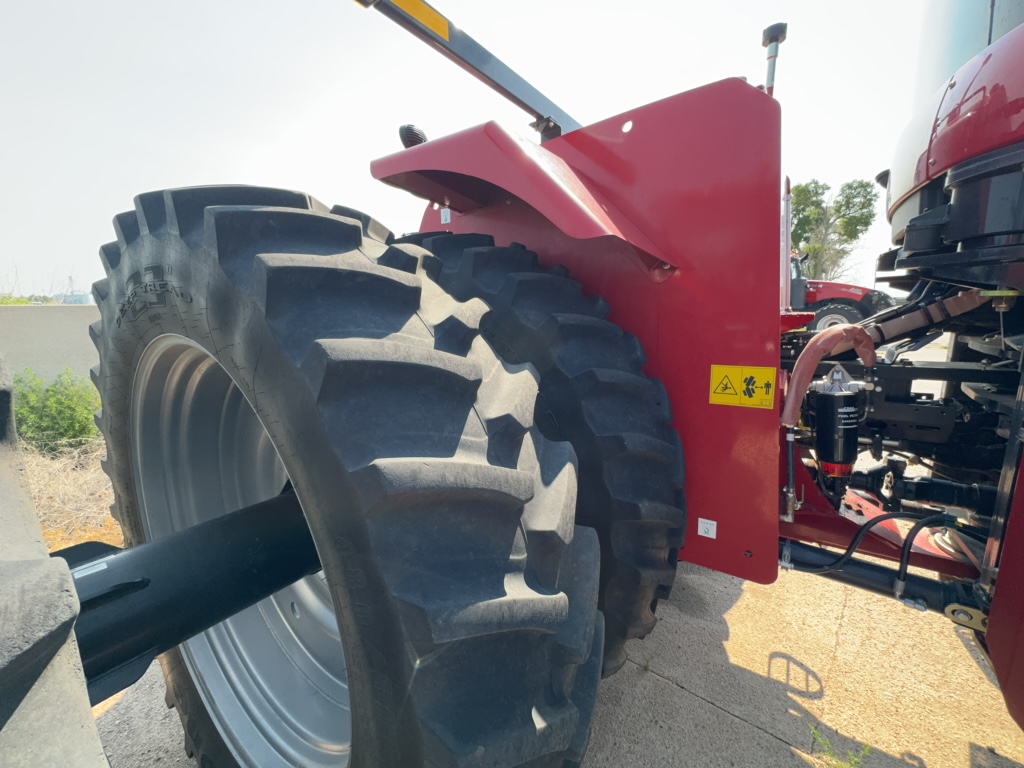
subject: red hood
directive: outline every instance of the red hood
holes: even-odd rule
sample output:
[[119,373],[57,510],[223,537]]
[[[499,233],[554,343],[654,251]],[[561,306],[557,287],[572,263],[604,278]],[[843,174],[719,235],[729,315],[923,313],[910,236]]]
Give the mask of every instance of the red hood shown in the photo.
[[856,300],[859,300],[868,294],[872,292],[872,289],[836,282],[828,281],[808,280],[808,290],[811,290],[837,296],[842,295],[846,295]]

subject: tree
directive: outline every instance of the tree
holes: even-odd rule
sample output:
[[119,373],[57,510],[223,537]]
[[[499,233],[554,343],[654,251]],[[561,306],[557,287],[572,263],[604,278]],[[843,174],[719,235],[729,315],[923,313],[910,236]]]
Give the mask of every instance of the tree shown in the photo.
[[860,236],[868,229],[874,220],[878,191],[874,183],[866,180],[854,180],[843,183],[837,195],[831,195],[831,186],[815,179],[792,187],[792,243],[803,253],[809,256],[805,269],[807,275],[816,279],[832,280],[844,277],[849,270],[847,261]]

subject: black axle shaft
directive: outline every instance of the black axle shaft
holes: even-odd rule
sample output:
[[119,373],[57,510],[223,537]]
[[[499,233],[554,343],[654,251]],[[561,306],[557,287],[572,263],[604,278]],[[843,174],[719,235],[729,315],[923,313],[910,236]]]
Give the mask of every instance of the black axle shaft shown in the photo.
[[157,656],[300,579],[318,571],[322,567],[298,501],[293,493],[287,493],[129,550],[122,551],[76,564],[70,550],[68,558],[81,607],[75,630],[93,705],[137,681]]

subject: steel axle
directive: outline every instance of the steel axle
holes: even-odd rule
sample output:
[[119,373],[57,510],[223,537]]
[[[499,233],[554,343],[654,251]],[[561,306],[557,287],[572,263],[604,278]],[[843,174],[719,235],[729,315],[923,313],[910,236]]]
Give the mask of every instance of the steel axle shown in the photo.
[[97,545],[75,547],[53,554],[68,560],[82,610],[74,627],[93,705],[136,682],[158,655],[304,577],[318,571],[322,567],[297,498],[292,492],[284,494],[128,550],[103,548],[112,553],[96,557]]

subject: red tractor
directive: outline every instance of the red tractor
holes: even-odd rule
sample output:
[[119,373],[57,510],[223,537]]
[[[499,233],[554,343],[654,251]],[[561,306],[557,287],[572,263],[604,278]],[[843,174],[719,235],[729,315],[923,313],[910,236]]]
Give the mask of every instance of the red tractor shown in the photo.
[[[987,650],[1012,715],[1024,724],[1024,493],[1016,489],[1024,438],[1021,361],[1024,327],[1024,29],[1024,2],[996,2],[976,58],[951,63],[943,86],[903,135],[888,181],[894,248],[878,261],[889,283],[910,293],[906,302],[818,332],[803,330],[812,318],[767,289],[790,269],[781,243],[780,107],[766,88],[727,79],[582,127],[422,0],[364,0],[533,114],[539,145],[488,122],[436,140],[407,125],[401,151],[372,163],[374,177],[425,199],[420,230],[400,236],[362,212],[289,191],[249,187],[204,187],[145,193],[114,220],[116,239],[100,249],[107,277],[93,286],[102,319],[93,329],[109,472],[128,551],[81,544],[46,562],[21,552],[0,638],[0,701],[18,701],[51,679],[43,677],[73,629],[92,702],[133,683],[158,653],[191,751],[203,766],[576,766],[584,759],[598,682],[623,665],[625,641],[651,633],[680,559],[767,585],[786,567],[856,585],[971,628]],[[1,721],[24,747],[8,764],[38,764],[28,734],[53,722],[26,705]],[[938,331],[953,334],[947,362],[906,361],[902,354]],[[772,27],[764,39],[772,65],[785,28]],[[722,313],[718,287],[728,283],[738,311]],[[912,384],[938,381],[940,396],[918,395]],[[7,526],[6,559],[22,527]],[[909,455],[930,472],[906,472]]]
[[845,283],[807,278],[803,270],[807,256],[793,256],[791,260],[790,305],[793,309],[814,313],[814,319],[807,327],[812,330],[822,330],[836,325],[857,323],[895,305],[895,300],[885,292]]

